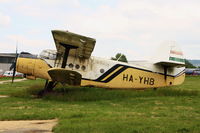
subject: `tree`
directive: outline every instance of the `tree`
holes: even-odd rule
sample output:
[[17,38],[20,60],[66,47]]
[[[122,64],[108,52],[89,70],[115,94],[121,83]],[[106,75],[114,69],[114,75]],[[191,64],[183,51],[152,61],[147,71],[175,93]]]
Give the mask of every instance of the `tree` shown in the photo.
[[186,59],[185,58],[185,62],[186,68],[197,68],[195,66]]
[[128,62],[126,56],[125,55],[121,53],[118,53],[114,56],[116,57],[111,57],[111,60],[115,60],[123,62]]

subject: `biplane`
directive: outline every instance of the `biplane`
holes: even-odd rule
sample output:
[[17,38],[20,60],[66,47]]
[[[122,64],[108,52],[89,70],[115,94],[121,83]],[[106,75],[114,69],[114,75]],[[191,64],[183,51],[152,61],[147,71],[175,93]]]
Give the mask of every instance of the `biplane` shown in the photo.
[[17,72],[24,73],[28,79],[34,79],[39,78],[46,79],[45,90],[52,90],[58,82],[59,83],[66,84],[72,86],[94,86],[94,87],[129,89],[136,88],[134,89],[154,88],[177,85],[183,83],[185,76],[185,61],[183,57],[183,53],[176,43],[169,43],[161,46],[158,50],[154,57],[150,61],[136,62],[127,63],[91,56],[94,49],[96,41],[95,39],[70,32],[57,30],[52,30],[52,33],[57,50],[43,50],[39,56],[33,56],[27,53],[22,53],[16,58],[16,62],[15,69]]

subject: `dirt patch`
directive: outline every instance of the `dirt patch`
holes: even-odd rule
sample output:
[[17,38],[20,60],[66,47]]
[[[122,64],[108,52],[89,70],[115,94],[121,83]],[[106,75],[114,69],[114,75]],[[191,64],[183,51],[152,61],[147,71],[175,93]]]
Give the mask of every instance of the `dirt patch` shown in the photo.
[[0,95],[0,98],[6,98],[10,96],[7,95]]
[[5,133],[52,133],[52,128],[56,125],[58,121],[57,119],[52,119],[54,120],[27,120],[11,121],[0,121],[0,132]]

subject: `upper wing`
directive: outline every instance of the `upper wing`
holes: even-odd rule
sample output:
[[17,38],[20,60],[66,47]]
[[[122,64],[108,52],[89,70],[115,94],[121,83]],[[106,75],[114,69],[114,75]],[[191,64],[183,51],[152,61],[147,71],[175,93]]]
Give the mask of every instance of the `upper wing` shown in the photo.
[[69,53],[70,56],[73,56],[81,58],[86,58],[86,59],[90,57],[95,45],[96,41],[95,39],[87,37],[73,33],[67,31],[53,30],[52,31],[53,37],[56,45],[57,51],[59,54],[63,55],[65,50],[64,46],[65,47],[69,47],[72,48]]

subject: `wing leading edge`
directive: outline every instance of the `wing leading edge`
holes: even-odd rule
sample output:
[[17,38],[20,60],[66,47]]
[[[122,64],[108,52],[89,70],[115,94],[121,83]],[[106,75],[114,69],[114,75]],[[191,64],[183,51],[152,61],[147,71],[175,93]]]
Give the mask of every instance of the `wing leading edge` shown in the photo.
[[48,72],[52,80],[52,81],[56,81],[61,83],[64,84],[79,86],[81,83],[81,78],[82,78],[81,74],[75,71],[63,69],[64,68],[52,68],[48,70]]

